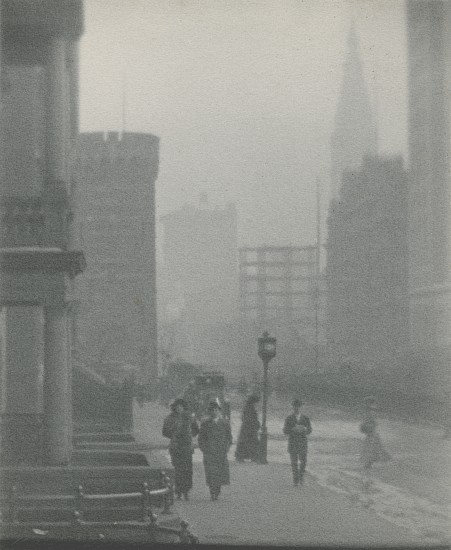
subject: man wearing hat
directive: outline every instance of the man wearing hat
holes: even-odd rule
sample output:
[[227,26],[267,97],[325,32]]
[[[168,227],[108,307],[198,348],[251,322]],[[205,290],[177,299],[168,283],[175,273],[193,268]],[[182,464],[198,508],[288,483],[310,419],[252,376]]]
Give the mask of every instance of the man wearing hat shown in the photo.
[[208,406],[208,418],[201,425],[198,440],[199,447],[203,454],[203,460],[206,479],[206,483],[209,487],[212,500],[217,500],[221,490],[221,486],[230,484],[229,464],[227,454],[232,444],[232,437],[230,423],[221,416],[221,408],[218,400],[210,402]]
[[292,404],[294,412],[287,417],[284,424],[283,433],[288,436],[288,451],[290,455],[293,475],[293,481],[295,487],[302,483],[307,461],[307,456],[308,444],[307,437],[312,431],[310,420],[307,416],[301,413],[302,403],[300,399],[294,399]]

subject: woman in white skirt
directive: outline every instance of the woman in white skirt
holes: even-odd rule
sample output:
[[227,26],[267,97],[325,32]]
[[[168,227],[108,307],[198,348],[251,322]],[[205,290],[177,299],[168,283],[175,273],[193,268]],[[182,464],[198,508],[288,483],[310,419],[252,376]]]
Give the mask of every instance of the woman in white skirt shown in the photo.
[[374,398],[371,397],[366,400],[365,413],[364,419],[360,426],[360,431],[365,435],[365,439],[363,443],[361,455],[361,460],[365,469],[370,469],[375,462],[384,462],[390,460],[390,456],[383,446],[379,435],[377,431],[376,413],[377,407]]

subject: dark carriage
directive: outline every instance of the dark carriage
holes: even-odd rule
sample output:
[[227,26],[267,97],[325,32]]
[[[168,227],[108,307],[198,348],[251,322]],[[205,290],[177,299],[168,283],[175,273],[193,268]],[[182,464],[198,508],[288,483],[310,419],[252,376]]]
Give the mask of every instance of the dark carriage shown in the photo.
[[207,371],[195,377],[195,384],[198,391],[200,404],[198,415],[201,417],[206,415],[208,405],[210,401],[217,400],[222,408],[222,413],[226,419],[230,419],[231,410],[230,407],[230,402],[226,400],[225,393],[226,384],[224,374],[219,371]]

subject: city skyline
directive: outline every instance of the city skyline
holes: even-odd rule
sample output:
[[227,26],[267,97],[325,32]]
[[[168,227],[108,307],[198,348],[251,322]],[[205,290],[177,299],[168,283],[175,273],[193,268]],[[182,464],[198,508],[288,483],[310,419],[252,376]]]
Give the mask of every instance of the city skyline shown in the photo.
[[343,72],[349,29],[353,21],[356,29],[365,78],[373,108],[377,113],[380,153],[406,156],[407,107],[405,14],[403,2],[307,2],[224,2],[207,4],[200,2],[119,1],[86,0],[86,32],[81,45],[81,131],[123,130],[154,133],[161,138],[161,162],[157,188],[157,219],[185,203],[197,204],[200,194],[207,192],[211,206],[236,202],[238,214],[239,245],[282,244],[306,245],[315,241],[315,181],[319,177],[322,187],[324,221],[329,190],[330,153],[329,145]]

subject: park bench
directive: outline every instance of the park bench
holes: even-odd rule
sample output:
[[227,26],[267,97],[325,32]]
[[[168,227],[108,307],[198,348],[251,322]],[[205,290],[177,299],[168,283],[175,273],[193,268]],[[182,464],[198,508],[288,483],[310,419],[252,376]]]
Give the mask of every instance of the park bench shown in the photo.
[[[26,538],[36,539],[99,540],[140,540],[152,542],[170,542],[193,543],[198,541],[189,531],[187,522],[178,522],[181,527],[162,525],[161,516],[170,515],[173,502],[173,491],[169,476],[162,472],[163,488],[149,490],[148,483],[144,482],[140,491],[112,493],[86,493],[81,484],[71,493],[52,494],[30,493],[19,491],[16,485],[12,485],[1,497],[1,507],[0,528],[3,539]],[[160,517],[153,513],[152,506],[161,506]]]

